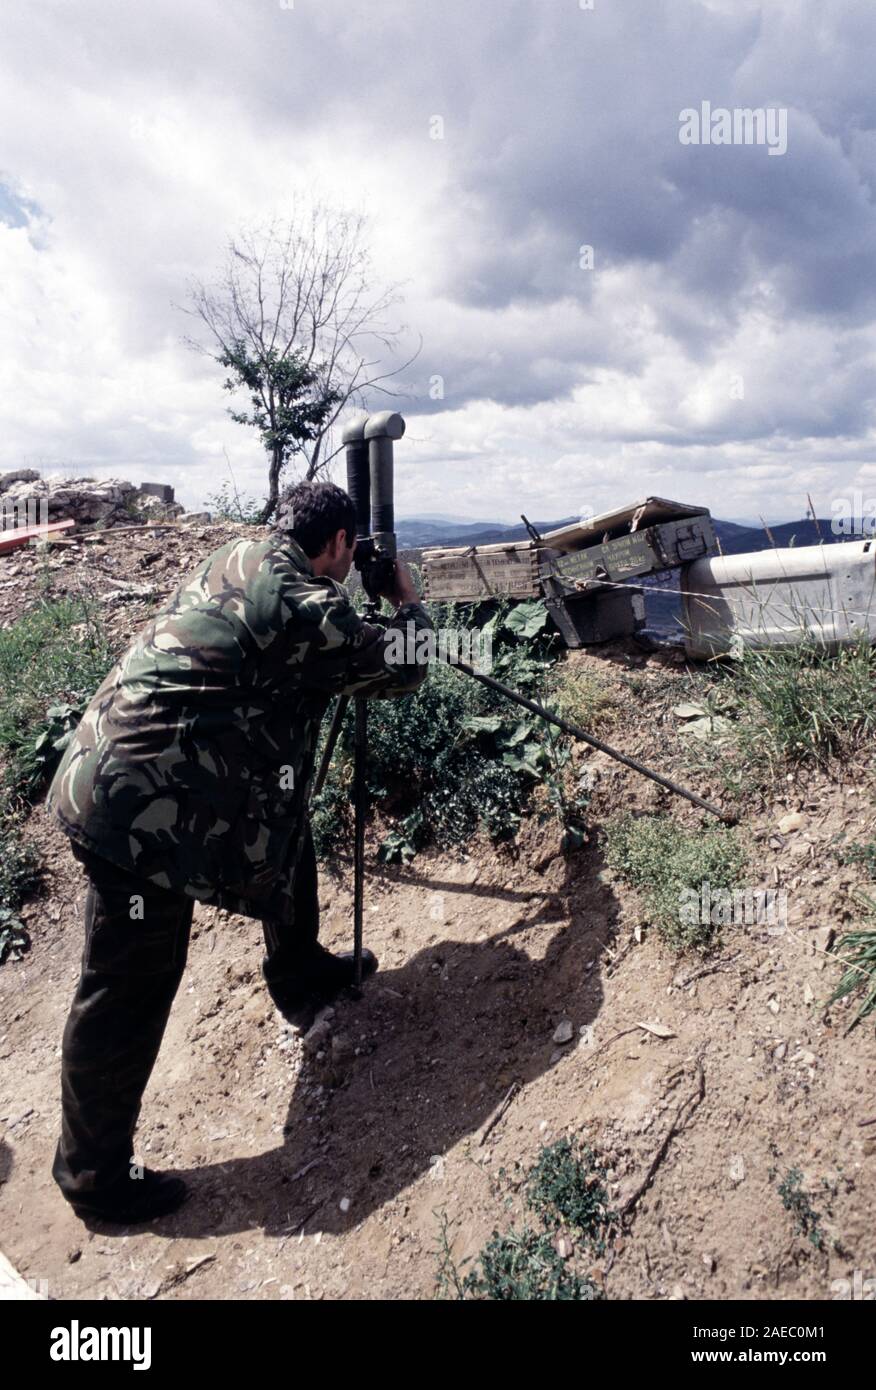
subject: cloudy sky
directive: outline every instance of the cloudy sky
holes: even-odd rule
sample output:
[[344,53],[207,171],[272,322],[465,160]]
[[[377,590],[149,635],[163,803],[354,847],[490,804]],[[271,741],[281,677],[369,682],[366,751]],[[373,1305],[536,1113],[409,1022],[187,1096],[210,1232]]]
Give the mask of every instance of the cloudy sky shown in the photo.
[[[398,454],[397,509],[515,520],[520,511],[545,519],[615,505],[651,493],[704,504],[728,519],[800,517],[809,491],[822,515],[856,487],[876,495],[876,208],[876,4],[862,0],[568,0],[160,0],[6,0],[0,37],[0,363],[0,467],[173,482],[186,505],[197,506],[227,478],[226,453],[242,490],[259,492],[265,465],[256,436],[229,419],[220,368],[182,345],[189,326],[179,308],[192,275],[210,279],[236,226],[289,208],[309,191],[368,213],[376,278],[404,284],[402,349],[423,343],[396,402],[409,428]],[[680,112],[710,108],[785,111],[788,149],[772,154],[767,144],[682,144]],[[443,399],[429,398],[434,377],[443,380]]]

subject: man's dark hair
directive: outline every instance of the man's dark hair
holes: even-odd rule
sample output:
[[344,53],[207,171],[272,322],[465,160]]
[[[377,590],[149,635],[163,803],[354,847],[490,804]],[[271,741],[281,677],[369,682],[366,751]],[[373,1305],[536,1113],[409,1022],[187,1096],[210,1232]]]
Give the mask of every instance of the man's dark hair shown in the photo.
[[342,528],[346,531],[347,544],[352,545],[355,538],[355,509],[349,496],[341,487],[329,482],[304,482],[293,484],[279,497],[274,533],[278,537],[291,536],[311,559],[321,553],[330,539]]

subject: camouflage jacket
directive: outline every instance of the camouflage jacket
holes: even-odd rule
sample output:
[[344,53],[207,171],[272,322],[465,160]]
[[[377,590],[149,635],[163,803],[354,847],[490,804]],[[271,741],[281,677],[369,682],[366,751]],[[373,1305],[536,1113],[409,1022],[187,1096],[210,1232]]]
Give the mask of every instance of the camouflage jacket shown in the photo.
[[426,664],[391,664],[399,627],[414,635],[432,626],[420,604],[402,605],[387,630],[361,621],[341,584],[315,576],[306,554],[293,540],[240,540],[215,551],[177,591],[107,676],[85,712],[52,783],[48,801],[67,834],[103,858],[159,886],[248,915],[290,920],[292,882],[304,831],[320,723],[334,693],[394,696],[414,690],[426,676]]

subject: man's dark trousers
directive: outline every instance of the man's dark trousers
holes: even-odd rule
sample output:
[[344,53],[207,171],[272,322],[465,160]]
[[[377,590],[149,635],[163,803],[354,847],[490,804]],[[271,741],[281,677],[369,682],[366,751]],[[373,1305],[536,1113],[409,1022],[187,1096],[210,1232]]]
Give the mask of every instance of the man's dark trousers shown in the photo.
[[[71,841],[73,852],[84,865],[89,881],[85,917],[85,942],[80,979],[64,1032],[62,1051],[62,1127],[52,1172],[65,1197],[78,1205],[100,1204],[101,1195],[115,1191],[130,1174],[135,1130],[143,1095],[160,1048],[170,1010],[185,968],[193,910],[192,899],[159,888],[120,869]],[[272,998],[282,1008],[285,989],[294,983],[296,972],[316,944],[319,926],[317,868],[308,826],[295,876],[293,922],[262,921],[267,952],[262,967]]]

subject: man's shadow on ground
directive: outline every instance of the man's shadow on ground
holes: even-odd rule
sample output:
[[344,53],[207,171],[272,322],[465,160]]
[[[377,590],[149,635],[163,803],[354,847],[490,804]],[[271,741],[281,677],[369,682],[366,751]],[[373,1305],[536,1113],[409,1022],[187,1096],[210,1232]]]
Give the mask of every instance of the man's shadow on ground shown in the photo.
[[[260,1227],[272,1235],[348,1231],[431,1170],[439,1177],[441,1156],[467,1136],[476,1154],[482,1130],[515,1082],[522,1088],[565,1058],[579,1038],[562,1048],[552,1038],[559,1021],[570,1019],[576,1035],[596,1020],[602,1001],[599,960],[616,931],[617,904],[611,889],[596,877],[603,861],[592,845],[564,861],[564,884],[541,895],[496,889],[480,890],[501,901],[521,903],[516,921],[482,941],[438,940],[398,968],[382,969],[366,984],[362,999],[341,1001],[330,1024],[338,1043],[327,1042],[322,1059],[307,1057],[293,1087],[281,1146],[262,1154],[198,1168],[187,1174],[193,1190],[188,1204],[152,1228],[170,1236],[218,1235]],[[408,875],[428,890],[460,891],[462,885],[427,879],[411,870]]]

